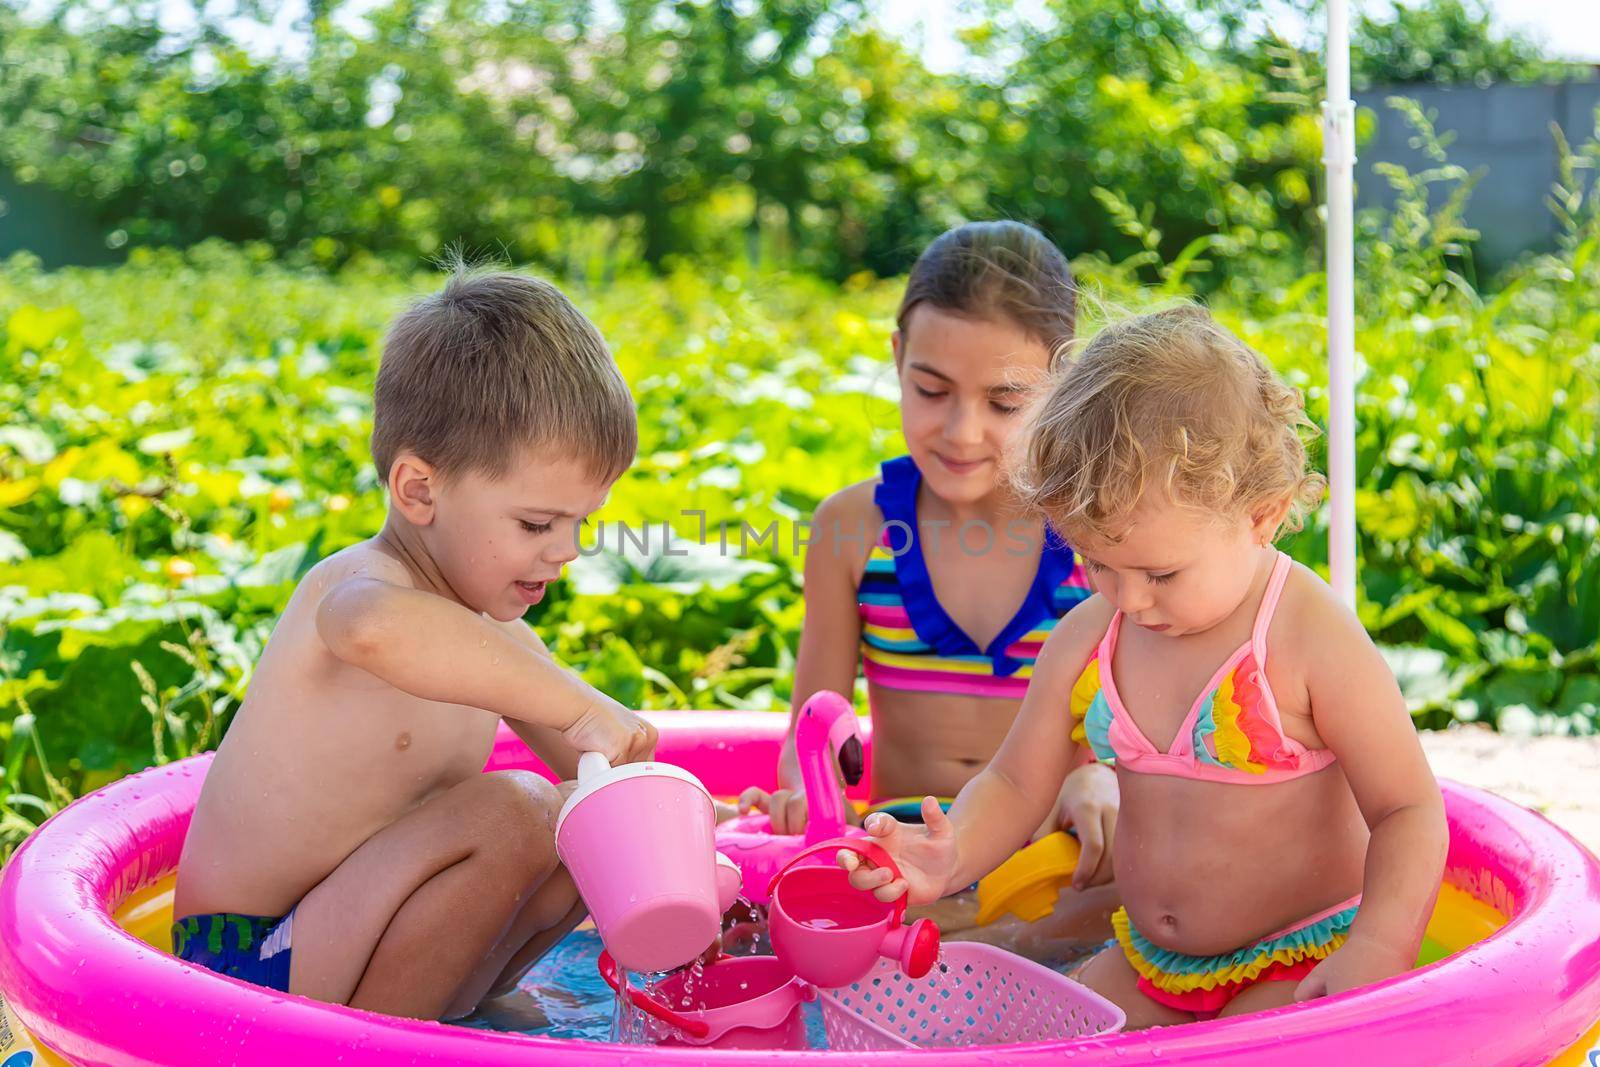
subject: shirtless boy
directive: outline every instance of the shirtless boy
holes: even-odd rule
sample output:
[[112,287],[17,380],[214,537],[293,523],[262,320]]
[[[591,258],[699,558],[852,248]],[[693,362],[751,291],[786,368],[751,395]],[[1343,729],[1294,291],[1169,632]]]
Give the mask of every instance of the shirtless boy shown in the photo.
[[577,554],[577,529],[635,457],[636,425],[631,396],[596,328],[553,286],[525,276],[457,272],[441,292],[415,303],[390,329],[376,383],[372,455],[390,495],[381,532],[318,563],[295,590],[254,672],[249,692],[209,770],[181,859],[174,913],[174,951],[183,959],[274,989],[401,1016],[448,1019],[471,1011],[486,996],[505,991],[583,915],[571,882],[554,855],[553,826],[561,801],[557,788],[528,772],[481,773],[502,719],[564,778],[572,777],[579,752],[597,750],[616,763],[648,758],[657,739],[652,726],[555,663],[522,616]]

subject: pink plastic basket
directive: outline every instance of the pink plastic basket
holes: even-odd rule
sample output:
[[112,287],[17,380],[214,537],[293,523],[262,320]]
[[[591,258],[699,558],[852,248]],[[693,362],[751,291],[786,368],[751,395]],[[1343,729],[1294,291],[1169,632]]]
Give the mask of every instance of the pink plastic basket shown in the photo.
[[848,987],[818,990],[829,1047],[836,1051],[862,1051],[1054,1041],[1119,1031],[1126,1021],[1124,1013],[1111,1002],[1061,974],[1002,949],[978,942],[945,943],[939,963],[923,979],[910,979],[890,960],[881,960],[868,975]]

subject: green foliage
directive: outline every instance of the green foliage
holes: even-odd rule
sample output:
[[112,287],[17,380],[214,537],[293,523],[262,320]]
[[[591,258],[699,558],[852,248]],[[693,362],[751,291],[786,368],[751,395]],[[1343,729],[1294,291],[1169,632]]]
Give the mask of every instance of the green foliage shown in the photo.
[[[1156,0],[1055,0],[1043,21],[999,21],[973,39],[976,52],[1002,70],[989,98],[977,101],[962,127],[983,161],[986,197],[972,207],[1037,220],[1067,248],[1126,255],[1133,237],[1156,260],[1171,260],[1203,235],[1231,260],[1271,265],[1286,278],[1305,270],[1315,224],[1312,190],[1322,142],[1311,101],[1318,91],[1305,76],[1299,54],[1279,44],[1284,62],[1273,65],[1210,43],[1206,28],[1219,5],[1196,4],[1205,16]],[[1211,265],[1205,261],[1192,264],[1197,274]],[[1252,49],[1274,49],[1265,41],[1252,43]]]
[[[15,766],[6,782],[20,833],[60,800],[138,768],[214,745],[248,683],[250,669],[295,581],[319,557],[376,531],[384,506],[367,458],[371,386],[383,325],[406,301],[438,280],[348,270],[334,277],[287,269],[248,250],[209,242],[184,253],[136,251],[123,268],[42,273],[21,257],[0,269],[0,677],[0,735]],[[677,527],[680,542],[699,531],[687,508],[706,512],[714,547],[720,520],[732,521],[728,550],[645,559],[606,555],[579,560],[572,590],[558,586],[535,619],[556,652],[598,684],[641,706],[777,706],[787,697],[800,604],[793,526],[741,549],[740,522],[757,531],[807,515],[825,493],[868,474],[893,445],[896,423],[886,342],[896,292],[891,284],[834,286],[802,275],[679,272],[573,293],[612,342],[641,407],[641,456],[602,518],[659,534],[664,519]]]
[[[1593,440],[1600,403],[1600,313],[1593,298],[1600,285],[1600,188],[1578,177],[1600,162],[1600,147],[1592,142],[1576,155],[1562,143],[1561,179],[1552,190],[1551,205],[1562,228],[1558,251],[1523,262],[1493,293],[1480,293],[1472,284],[1461,242],[1472,235],[1459,222],[1465,193],[1458,187],[1438,205],[1429,201],[1434,186],[1461,178],[1414,104],[1390,101],[1411,119],[1423,149],[1438,165],[1417,175],[1389,171],[1398,202],[1386,226],[1368,225],[1366,279],[1383,279],[1383,292],[1369,292],[1386,313],[1365,321],[1356,342],[1369,364],[1358,463],[1369,475],[1356,503],[1366,520],[1366,624],[1391,641],[1429,645],[1447,654],[1453,665],[1449,689],[1430,701],[1432,723],[1454,716],[1516,727],[1592,731],[1596,725],[1596,661],[1600,631],[1600,548],[1595,537],[1600,495]],[[1393,354],[1379,375],[1373,352]]]
[[1497,35],[1490,10],[1484,0],[1437,0],[1419,5],[1390,0],[1390,9],[1381,13],[1359,11],[1352,26],[1352,78],[1360,88],[1422,83],[1487,85],[1497,81],[1556,81],[1587,76],[1583,64],[1547,60],[1532,42],[1515,33]]
[[[371,384],[384,322],[436,278],[392,273],[361,260],[334,274],[285,267],[259,248],[208,242],[181,253],[136,250],[120,269],[43,272],[23,256],[0,267],[0,736],[4,751],[0,842],[15,842],[69,797],[137,768],[214,745],[246,689],[253,664],[295,582],[317,558],[375,532],[385,509],[367,457]],[[1398,199],[1391,215],[1365,219],[1360,242],[1358,472],[1363,623],[1388,649],[1421,725],[1476,718],[1508,728],[1593,732],[1599,715],[1600,489],[1592,436],[1600,403],[1600,195],[1584,178],[1600,160],[1600,146],[1568,150],[1550,203],[1564,229],[1557,251],[1522,263],[1493,290],[1473,284],[1457,195],[1435,197],[1456,176],[1422,115],[1401,102],[1436,165],[1420,173],[1388,172]],[[887,343],[899,286],[858,278],[842,285],[768,270],[679,268],[656,276],[630,271],[599,286],[575,276],[566,285],[611,341],[640,406],[640,457],[599,519],[653,532],[648,548],[584,555],[531,618],[557,654],[599,686],[638,707],[784,707],[802,614],[796,526],[827,493],[866,476],[901,447]],[[1307,392],[1314,419],[1326,420],[1322,275],[1286,278],[1238,275],[1212,299],[1214,311]],[[1151,212],[1107,198],[1135,250],[1124,260],[1080,258],[1090,315],[1186,294],[1196,261],[1229,254],[1221,239],[1202,235],[1166,261]],[[1321,516],[1286,545],[1309,564],[1325,559]]]
[[441,6],[396,0],[362,12],[371,32],[345,30],[328,4],[310,28],[310,54],[302,61],[254,57],[196,9],[199,31],[181,38],[160,32],[154,9],[129,9],[112,21],[92,15],[92,5],[62,2],[47,23],[29,23],[10,5],[0,6],[0,158],[22,182],[43,182],[89,199],[114,245],[186,245],[206,237],[264,241],[316,264],[342,264],[359,251],[415,262],[458,242],[577,273],[596,257],[607,267],[641,257],[658,268],[672,255],[762,252],[841,276],[860,268],[874,250],[929,236],[901,203],[917,181],[902,158],[915,144],[929,76],[902,49],[875,33],[858,31],[860,9],[850,0],[769,0],[763,4],[458,2]]
[[[1223,258],[1191,263],[1196,284],[1215,289],[1223,266],[1251,275],[1271,269],[1285,282],[1315,265],[1321,58],[1252,28],[1258,21],[1248,0],[1049,0],[1033,18],[997,2],[967,35],[972,69],[937,75],[864,16],[863,0],[628,0],[389,0],[360,8],[359,30],[338,2],[315,4],[304,56],[252,55],[204,3],[192,3],[193,32],[163,33],[159,21],[185,5],[124,5],[111,13],[86,0],[49,3],[49,19],[24,18],[21,0],[0,0],[0,161],[21,183],[41,183],[81,196],[112,247],[187,246],[208,237],[266,244],[297,262],[335,268],[361,256],[385,256],[406,271],[458,241],[572,276],[607,277],[640,261],[658,270],[679,256],[719,265],[736,258],[844,279],[861,270],[896,275],[934,234],[965,218],[1009,216],[1037,222],[1072,255],[1098,251],[1120,259],[1141,249],[1112,204],[1127,205],[1169,262],[1203,236]],[[1497,38],[1479,6],[1435,0],[1356,22],[1356,76],[1372,81],[1528,79],[1567,74],[1517,38]],[[1316,5],[1300,1],[1301,15],[1315,25]]]

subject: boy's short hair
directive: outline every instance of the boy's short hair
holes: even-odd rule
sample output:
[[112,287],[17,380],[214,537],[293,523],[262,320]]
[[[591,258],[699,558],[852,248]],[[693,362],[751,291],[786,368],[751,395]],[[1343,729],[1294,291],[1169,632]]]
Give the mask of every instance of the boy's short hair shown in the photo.
[[629,391],[599,331],[556,287],[540,279],[516,273],[472,271],[458,262],[443,290],[417,301],[390,326],[376,380],[371,451],[381,481],[386,482],[397,455],[409,449],[447,478],[475,471],[495,478],[506,474],[518,449],[526,446],[578,461],[597,481],[612,482],[632,464],[637,446],[636,413]]

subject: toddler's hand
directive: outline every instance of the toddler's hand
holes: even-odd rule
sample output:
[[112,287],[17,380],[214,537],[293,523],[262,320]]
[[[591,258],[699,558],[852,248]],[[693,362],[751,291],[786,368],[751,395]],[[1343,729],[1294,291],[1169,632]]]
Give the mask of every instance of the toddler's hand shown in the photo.
[[806,827],[808,811],[804,790],[780,789],[770,794],[757,787],[750,787],[739,796],[737,803],[741,813],[763,812],[769,815],[772,834],[791,835],[802,833]]
[[900,869],[900,878],[895,878],[889,869],[876,867],[855,852],[842,850],[837,854],[840,866],[851,872],[850,884],[859,890],[870,891],[881,901],[890,902],[905,894],[912,905],[930,903],[944,896],[957,865],[957,844],[953,826],[936,798],[928,796],[922,802],[923,827],[900,823],[885,813],[874,813],[862,824],[869,836],[888,852]]
[[572,725],[563,731],[564,740],[579,752],[594,751],[603,754],[613,766],[646,760],[653,756],[657,741],[657,731],[655,727],[618,703],[602,696],[587,708]]
[[1060,829],[1070,825],[1076,829],[1080,850],[1080,857],[1073,874],[1072,885],[1078,890],[1107,883],[1113,879],[1112,851],[1120,802],[1120,793],[1115,771],[1103,765],[1092,762],[1068,774],[1059,796],[1057,818]]
[[1390,945],[1373,940],[1353,937],[1314,968],[1298,985],[1295,992],[1295,1001],[1303,1001],[1334,994],[1383,980],[1411,969],[1415,957],[1410,959]]

